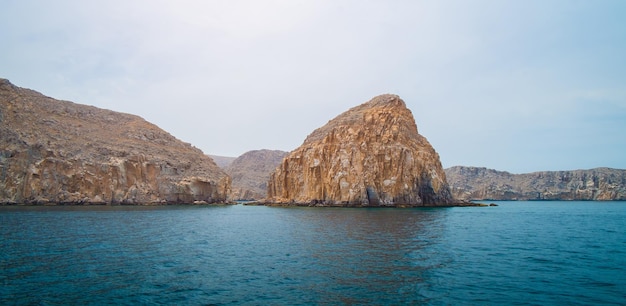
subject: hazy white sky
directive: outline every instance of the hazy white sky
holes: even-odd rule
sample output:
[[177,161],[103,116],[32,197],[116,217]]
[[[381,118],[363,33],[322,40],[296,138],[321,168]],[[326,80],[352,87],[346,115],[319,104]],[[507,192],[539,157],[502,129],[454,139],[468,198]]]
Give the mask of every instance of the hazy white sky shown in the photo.
[[250,150],[266,148],[289,151],[298,147],[309,133],[344,111],[382,93],[399,94],[415,116],[420,133],[428,139],[440,155],[444,168],[456,165],[481,166],[518,173],[545,170],[564,170],[600,167],[626,168],[626,1],[527,0],[391,1],[296,0],[270,1],[58,0],[54,1],[0,0],[0,76],[21,87],[34,89],[52,97],[138,115],[209,154],[235,156]]

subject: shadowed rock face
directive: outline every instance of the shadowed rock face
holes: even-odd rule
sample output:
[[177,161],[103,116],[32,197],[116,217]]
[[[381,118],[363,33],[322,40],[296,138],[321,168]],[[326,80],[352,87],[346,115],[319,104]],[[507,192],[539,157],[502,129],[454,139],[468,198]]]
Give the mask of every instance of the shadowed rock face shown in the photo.
[[198,149],[177,139],[166,132],[136,116],[53,99],[31,90],[16,87],[7,80],[0,78],[0,204],[24,203],[29,204],[95,204],[118,203],[132,204],[191,203],[195,201],[204,201],[208,203],[224,202],[230,190],[230,178]]
[[268,203],[317,204],[352,206],[402,205],[417,206],[447,205],[453,202],[438,155],[425,138],[419,134],[412,113],[397,95],[381,95],[338,116],[309,135],[301,146],[289,154],[272,174],[268,183]]
[[599,168],[587,170],[557,171],[549,171],[520,174],[516,174],[484,168],[456,166],[445,170],[450,185],[455,198],[466,200],[626,200],[626,170]]

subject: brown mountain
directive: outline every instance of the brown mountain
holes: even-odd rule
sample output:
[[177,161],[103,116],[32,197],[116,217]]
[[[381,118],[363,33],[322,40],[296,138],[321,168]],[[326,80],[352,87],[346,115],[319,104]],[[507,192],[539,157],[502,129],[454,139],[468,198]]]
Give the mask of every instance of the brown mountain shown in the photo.
[[445,170],[451,190],[456,199],[473,200],[626,200],[626,170],[606,168],[599,168],[587,170],[559,171],[548,171],[523,174],[516,174],[484,168],[456,166]]
[[236,200],[258,200],[267,197],[267,183],[271,172],[280,164],[282,160],[287,154],[287,152],[276,150],[254,150],[245,153],[237,158],[226,168],[226,172],[232,177],[232,188],[231,199]]
[[212,155],[208,154],[208,156],[212,158],[213,160],[217,165],[218,166],[224,170],[237,158],[235,157],[230,157],[224,156]]
[[383,205],[423,206],[432,205],[448,205],[453,202],[438,155],[425,138],[419,134],[412,113],[398,96],[388,94],[375,97],[370,101],[346,111],[311,133],[300,147],[290,153],[272,174],[268,184],[268,202],[301,205],[374,206]]
[[192,203],[197,200],[212,203],[225,201],[230,189],[230,178],[208,157],[198,149],[179,140],[140,117],[54,99],[31,90],[17,87],[4,78],[0,81],[0,203],[7,204],[23,203],[30,204],[98,204],[115,203],[138,204],[173,203]]

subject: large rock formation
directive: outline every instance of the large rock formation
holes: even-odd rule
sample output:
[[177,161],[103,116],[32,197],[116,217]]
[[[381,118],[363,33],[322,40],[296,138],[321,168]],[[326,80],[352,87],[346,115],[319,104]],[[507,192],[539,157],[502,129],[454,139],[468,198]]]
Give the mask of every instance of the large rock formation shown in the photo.
[[245,153],[234,160],[226,169],[227,174],[229,174],[232,180],[232,190],[230,198],[234,200],[258,200],[267,197],[267,183],[271,172],[280,164],[282,160],[287,154],[287,152],[276,150],[254,150]]
[[448,205],[453,202],[438,155],[425,138],[419,134],[412,113],[398,96],[389,94],[376,97],[366,103],[346,111],[309,135],[301,146],[289,154],[272,174],[268,184],[268,202],[307,205],[374,206],[382,205],[423,206]]
[[626,170],[622,170],[606,168],[599,168],[587,170],[537,172],[524,174],[514,174],[485,168],[456,166],[446,169],[445,172],[453,194],[455,198],[467,200],[626,200]]
[[224,202],[230,190],[230,178],[208,157],[198,149],[180,141],[156,126],[136,116],[53,99],[31,90],[16,87],[7,80],[0,78],[0,204],[98,204],[115,203],[136,204],[213,202]]

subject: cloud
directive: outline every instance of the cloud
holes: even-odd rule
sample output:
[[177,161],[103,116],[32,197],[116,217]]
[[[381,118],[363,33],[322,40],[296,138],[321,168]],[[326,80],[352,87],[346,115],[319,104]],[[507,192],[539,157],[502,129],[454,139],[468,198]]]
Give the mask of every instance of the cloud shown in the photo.
[[[382,93],[399,93],[414,113],[419,129],[439,151],[445,167],[458,164],[490,167],[517,172],[599,166],[626,167],[622,154],[626,148],[626,140],[605,135],[624,128],[626,65],[626,26],[621,15],[626,5],[619,1],[592,3],[581,1],[533,1],[513,2],[491,1],[203,1],[26,1],[7,1],[0,13],[0,27],[11,30],[0,32],[4,46],[0,51],[0,66],[5,76],[19,86],[32,88],[54,97],[140,115],[187,142],[191,142],[208,153],[235,156],[249,150],[263,148],[290,150],[301,144],[307,134],[345,110]],[[582,143],[576,135],[594,135]]]

